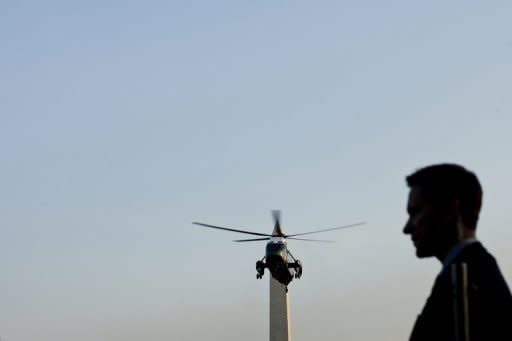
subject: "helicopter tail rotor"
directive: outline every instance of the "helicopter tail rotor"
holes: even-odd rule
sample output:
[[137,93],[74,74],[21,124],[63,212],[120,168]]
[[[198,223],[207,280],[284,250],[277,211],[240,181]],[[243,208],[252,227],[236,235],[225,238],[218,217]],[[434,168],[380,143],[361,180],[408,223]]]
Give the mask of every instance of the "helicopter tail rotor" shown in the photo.
[[273,210],[272,213],[273,218],[275,223],[274,228],[273,235],[276,236],[284,236],[284,235],[281,229],[280,221],[281,215],[281,211],[277,210]]

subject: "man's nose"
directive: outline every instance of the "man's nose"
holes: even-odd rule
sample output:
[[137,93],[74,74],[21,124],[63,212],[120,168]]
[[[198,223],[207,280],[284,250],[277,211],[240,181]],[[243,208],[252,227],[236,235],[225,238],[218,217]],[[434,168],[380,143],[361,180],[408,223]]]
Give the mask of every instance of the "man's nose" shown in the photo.
[[403,229],[403,233],[406,234],[411,234],[413,230],[413,225],[412,227],[411,221],[412,220],[408,219]]

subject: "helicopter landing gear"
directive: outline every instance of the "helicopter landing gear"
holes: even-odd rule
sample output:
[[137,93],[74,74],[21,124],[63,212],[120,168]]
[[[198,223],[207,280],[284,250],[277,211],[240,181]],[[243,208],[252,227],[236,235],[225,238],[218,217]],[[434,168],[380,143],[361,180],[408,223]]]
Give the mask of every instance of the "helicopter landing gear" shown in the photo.
[[300,260],[296,260],[295,262],[290,264],[291,266],[295,271],[294,277],[297,279],[301,278],[302,274],[302,262],[301,264]]
[[262,279],[263,275],[264,275],[265,263],[261,260],[260,260],[256,262],[256,268],[257,272],[256,277],[258,279]]
[[297,279],[301,277],[302,275],[302,265],[301,261],[297,259],[287,250],[288,254],[291,258],[294,261],[288,263],[288,268],[293,268],[295,273],[294,272],[294,277]]

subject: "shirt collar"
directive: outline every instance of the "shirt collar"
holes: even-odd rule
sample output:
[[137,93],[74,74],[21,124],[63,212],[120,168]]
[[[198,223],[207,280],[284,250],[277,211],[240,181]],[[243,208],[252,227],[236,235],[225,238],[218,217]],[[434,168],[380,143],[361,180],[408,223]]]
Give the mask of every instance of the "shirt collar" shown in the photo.
[[461,252],[464,248],[468,246],[477,242],[479,241],[475,238],[468,238],[459,242],[450,250],[445,259],[443,263],[443,267],[442,268],[441,273],[450,265]]

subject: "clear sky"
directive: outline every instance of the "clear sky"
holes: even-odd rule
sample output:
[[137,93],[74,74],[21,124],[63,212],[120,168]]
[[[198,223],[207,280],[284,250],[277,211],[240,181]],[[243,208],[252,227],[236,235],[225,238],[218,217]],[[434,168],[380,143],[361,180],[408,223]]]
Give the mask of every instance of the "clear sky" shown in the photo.
[[512,139],[512,6],[509,1],[140,1],[13,1],[0,3],[0,189],[0,337],[2,341],[179,340],[264,340],[268,338],[268,278],[256,281],[254,264],[264,255],[264,243],[238,245],[230,241],[242,235],[204,229],[190,224],[199,221],[271,233],[270,209],[282,209],[284,232],[296,233],[366,220],[366,226],[327,233],[321,237],[338,240],[335,244],[289,243],[290,251],[304,263],[303,278],[290,284],[292,339],[406,340],[441,265],[435,260],[416,260],[409,238],[402,234],[407,193],[404,176],[421,166],[439,162],[459,162],[478,173],[484,188],[484,202],[478,237],[496,257],[508,282],[512,283],[511,153]]

